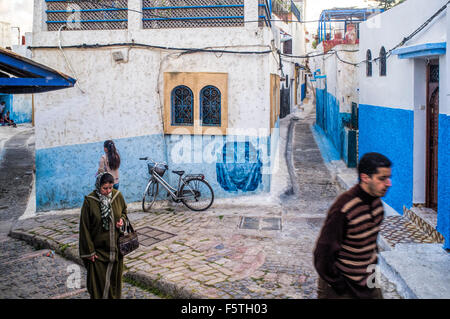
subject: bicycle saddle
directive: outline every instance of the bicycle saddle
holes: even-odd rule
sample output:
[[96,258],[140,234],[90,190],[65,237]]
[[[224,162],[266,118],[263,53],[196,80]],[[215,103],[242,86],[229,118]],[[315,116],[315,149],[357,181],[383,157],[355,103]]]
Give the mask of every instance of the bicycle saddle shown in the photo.
[[180,176],[181,176],[186,172],[184,171],[171,171],[174,173]]

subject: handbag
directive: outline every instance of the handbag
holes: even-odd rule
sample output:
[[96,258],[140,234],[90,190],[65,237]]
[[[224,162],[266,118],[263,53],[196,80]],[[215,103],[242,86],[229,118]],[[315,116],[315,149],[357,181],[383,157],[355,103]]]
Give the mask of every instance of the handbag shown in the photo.
[[136,231],[133,228],[130,222],[127,217],[125,231],[119,235],[119,240],[118,244],[119,248],[119,251],[122,256],[124,256],[130,253],[138,248],[139,246],[138,236]]

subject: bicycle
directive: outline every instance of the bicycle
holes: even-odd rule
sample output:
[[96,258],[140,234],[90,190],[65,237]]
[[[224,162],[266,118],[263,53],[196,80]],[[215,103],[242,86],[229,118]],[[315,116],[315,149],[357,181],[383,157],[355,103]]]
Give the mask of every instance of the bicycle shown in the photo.
[[177,188],[172,187],[163,177],[166,170],[168,170],[168,165],[165,163],[158,163],[147,157],[139,158],[139,160],[151,161],[147,163],[150,178],[144,192],[142,200],[142,208],[144,212],[148,212],[154,203],[159,192],[159,184],[167,191],[167,196],[170,196],[173,201],[178,203],[181,202],[188,208],[194,211],[203,211],[209,208],[212,204],[214,200],[214,193],[212,188],[206,180],[203,174],[188,174],[183,177],[185,171],[172,171],[174,174],[179,175],[178,186]]

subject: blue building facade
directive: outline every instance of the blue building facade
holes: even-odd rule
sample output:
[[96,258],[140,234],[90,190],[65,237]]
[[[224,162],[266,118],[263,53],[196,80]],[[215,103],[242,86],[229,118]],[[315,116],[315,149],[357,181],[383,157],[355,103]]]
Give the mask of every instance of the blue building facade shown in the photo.
[[[450,90],[449,73],[450,59],[447,49],[450,21],[446,1],[425,2],[416,0],[409,0],[378,16],[376,21],[368,21],[361,25],[360,58],[359,79],[360,98],[359,105],[359,157],[368,152],[380,152],[392,160],[392,186],[384,200],[388,204],[400,214],[421,207],[435,216],[436,224],[431,226],[445,238],[443,248],[450,250],[450,146],[448,142],[450,138],[450,101],[448,94]],[[398,23],[399,17],[408,17],[403,25]],[[419,27],[426,21],[426,28]],[[393,32],[393,25],[398,26]],[[377,28],[372,27],[377,22]]]

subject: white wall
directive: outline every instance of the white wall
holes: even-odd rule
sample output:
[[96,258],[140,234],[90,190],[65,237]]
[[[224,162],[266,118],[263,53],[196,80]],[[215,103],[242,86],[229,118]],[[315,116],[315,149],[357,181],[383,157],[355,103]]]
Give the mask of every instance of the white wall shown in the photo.
[[[420,0],[409,0],[381,14],[371,18],[361,24],[360,33],[360,44],[359,61],[365,61],[368,48],[372,53],[372,59],[379,57],[379,53],[382,46],[388,51],[401,42],[403,38],[409,35],[421,25],[445,4],[445,0],[424,1]],[[379,77],[379,62],[373,62],[373,74],[372,78],[367,78],[365,64],[363,63],[359,69],[360,89],[360,103],[388,107],[413,110],[414,106],[414,70],[414,61],[410,59],[399,59],[397,55],[392,55],[387,61],[387,77]],[[445,19],[441,18],[436,20],[416,38],[404,46],[422,43],[441,42],[445,39]],[[425,37],[421,36],[426,33]]]
[[[278,74],[278,61],[273,54],[255,55],[244,55],[204,53],[196,53],[179,56],[180,51],[161,50],[157,49],[120,47],[97,49],[70,48],[64,50],[67,62],[58,47],[59,42],[64,46],[86,44],[103,44],[131,42],[162,46],[193,48],[213,47],[233,50],[258,51],[269,50],[273,36],[270,28],[258,28],[257,24],[252,23],[240,28],[206,28],[142,30],[136,20],[130,21],[131,30],[101,31],[61,31],[61,39],[58,32],[46,32],[41,22],[43,13],[39,5],[43,5],[43,0],[36,0],[33,40],[33,59],[77,79],[77,87],[35,96],[36,118],[36,149],[93,142],[111,139],[158,134],[162,134],[161,109],[163,94],[163,72],[228,72],[228,128],[233,129],[253,129],[253,131],[268,127],[269,123],[270,73]],[[257,13],[257,1],[246,0],[245,4],[250,4],[246,11],[246,20],[252,20]],[[126,58],[127,63],[116,63],[112,58],[112,51],[122,50]],[[130,6],[140,1],[132,0]],[[56,48],[38,48],[44,46],[51,46]],[[138,21],[142,17],[137,15]]]
[[413,190],[413,203],[425,203],[425,186],[426,146],[426,126],[426,60],[420,59],[416,59],[414,62],[414,157],[413,168],[414,172],[413,181],[414,185]]
[[11,32],[11,24],[7,22],[1,22],[0,20],[0,47],[4,48],[7,47],[11,47],[12,43]]
[[[333,54],[334,55],[327,55],[310,58],[310,66],[312,73],[318,69],[321,69],[321,75],[326,75],[327,92],[333,95],[339,103],[340,112],[351,113],[351,103],[354,102],[358,103],[358,87],[357,68],[350,64],[345,63],[339,60],[337,56]],[[357,52],[346,52],[349,51],[354,51],[358,50],[358,45],[336,45],[333,49],[337,51],[340,59],[350,63],[357,63],[358,59],[358,55]],[[314,83],[321,84],[326,80],[322,80]],[[319,44],[318,49],[322,50],[322,44]],[[313,85],[318,88],[324,88],[321,86]]]
[[312,43],[314,40],[314,35],[317,35],[318,29],[318,23],[317,21],[320,17],[320,15],[323,10],[335,8],[376,8],[378,4],[376,1],[368,0],[305,0],[305,21],[309,21],[305,25],[305,30],[309,33],[308,38],[311,40],[306,45],[306,51],[309,52],[315,51],[312,47]]

